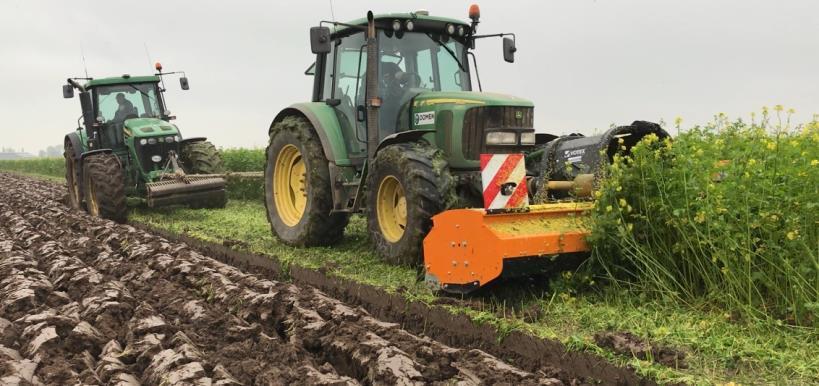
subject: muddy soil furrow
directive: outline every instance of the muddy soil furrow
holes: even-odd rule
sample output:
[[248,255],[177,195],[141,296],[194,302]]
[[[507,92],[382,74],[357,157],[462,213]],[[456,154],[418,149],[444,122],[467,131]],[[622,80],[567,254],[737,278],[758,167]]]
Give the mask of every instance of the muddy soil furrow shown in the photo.
[[29,179],[0,174],[0,235],[4,241],[0,243],[0,264],[22,279],[12,282],[41,291],[37,301],[25,307],[12,306],[20,301],[3,291],[0,301],[11,304],[3,315],[17,313],[9,328],[31,328],[30,334],[22,333],[23,342],[10,342],[11,347],[29,347],[42,336],[54,346],[25,351],[25,355],[0,357],[5,362],[28,360],[37,366],[27,381],[34,382],[51,375],[43,370],[61,354],[64,379],[89,383],[114,383],[118,380],[163,383],[273,384],[278,383],[343,384],[397,384],[460,383],[561,384],[556,379],[518,369],[482,351],[457,349],[407,332],[395,324],[379,321],[360,308],[353,308],[317,290],[259,278],[190,250],[186,245],[69,210],[58,201],[63,191]]

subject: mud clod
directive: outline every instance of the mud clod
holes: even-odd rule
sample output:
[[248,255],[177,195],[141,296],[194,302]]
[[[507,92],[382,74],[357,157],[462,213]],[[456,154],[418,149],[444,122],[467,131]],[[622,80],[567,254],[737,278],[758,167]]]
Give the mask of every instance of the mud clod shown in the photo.
[[522,384],[559,385],[560,381],[540,373],[524,370],[480,350],[452,347],[408,331],[400,325],[379,320],[360,307],[350,305],[308,286],[300,286],[256,276],[202,254],[183,243],[75,211],[63,205],[63,188],[51,183],[0,173],[0,290],[0,384],[106,384],[113,385],[170,384],[233,385],[248,384],[382,385],[391,384]]
[[685,361],[685,353],[668,347],[660,346],[654,346],[642,339],[629,332],[605,332],[594,335],[595,342],[598,346],[608,348],[621,355],[632,356],[643,360],[647,360],[651,359],[666,366],[678,368],[687,368],[687,364]]

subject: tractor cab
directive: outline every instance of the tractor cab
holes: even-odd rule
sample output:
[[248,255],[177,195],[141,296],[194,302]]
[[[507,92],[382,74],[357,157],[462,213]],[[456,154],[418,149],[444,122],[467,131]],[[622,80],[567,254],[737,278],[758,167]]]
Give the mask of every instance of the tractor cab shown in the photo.
[[[343,23],[329,22],[335,27],[314,27],[311,31],[311,46],[318,59],[307,73],[315,76],[313,102],[324,102],[332,107],[341,127],[347,151],[353,161],[372,157],[377,146],[398,136],[414,136],[420,133],[399,134],[413,130],[431,133],[427,139],[443,149],[450,158],[450,165],[456,168],[478,170],[481,152],[505,153],[521,152],[534,147],[533,106],[530,101],[510,96],[482,92],[472,49],[477,39],[514,34],[476,35],[479,13],[476,7],[470,11],[471,24],[457,19],[430,16],[427,11],[373,15],[372,23],[366,18]],[[515,44],[513,38],[505,37],[504,42],[504,58],[510,62],[514,61]],[[368,90],[368,78],[372,78],[372,87]],[[371,36],[367,30],[370,24],[373,28]],[[473,66],[468,62],[471,55]]]
[[158,76],[134,77],[124,76],[120,77],[92,80],[85,86],[91,91],[93,110],[93,116],[102,127],[100,131],[101,136],[100,141],[101,146],[115,149],[125,146],[125,133],[133,134],[133,130],[138,130],[146,126],[158,125],[162,121],[168,118],[161,95]]

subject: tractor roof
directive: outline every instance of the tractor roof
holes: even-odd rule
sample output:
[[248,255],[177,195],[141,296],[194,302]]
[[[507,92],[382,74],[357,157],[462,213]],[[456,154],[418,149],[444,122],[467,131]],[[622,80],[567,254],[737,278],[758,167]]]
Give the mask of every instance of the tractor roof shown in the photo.
[[[470,25],[466,22],[461,20],[445,17],[433,16],[411,12],[406,13],[396,13],[380,14],[374,15],[374,21],[390,21],[397,19],[405,20],[408,19],[422,20],[434,22],[449,23],[468,26]],[[345,24],[367,26],[367,17],[356,19],[348,22]],[[335,32],[340,32],[349,29],[349,27],[343,26],[339,26]]]
[[134,76],[122,75],[124,76],[102,78],[90,80],[85,86],[88,87],[93,87],[107,85],[127,84],[140,83],[144,83],[159,82],[160,80],[159,76],[151,75],[153,76]]

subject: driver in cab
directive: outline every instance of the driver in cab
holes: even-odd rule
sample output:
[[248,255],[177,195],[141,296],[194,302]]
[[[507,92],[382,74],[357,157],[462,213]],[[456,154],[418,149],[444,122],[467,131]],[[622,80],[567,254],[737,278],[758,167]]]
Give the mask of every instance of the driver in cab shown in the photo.
[[118,93],[116,96],[116,100],[118,104],[118,107],[115,113],[113,121],[116,122],[122,122],[130,117],[136,117],[138,113],[136,109],[130,101],[126,99],[124,93]]

